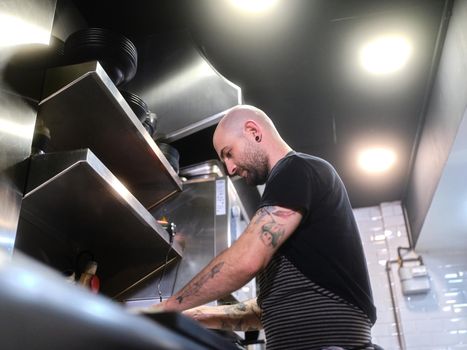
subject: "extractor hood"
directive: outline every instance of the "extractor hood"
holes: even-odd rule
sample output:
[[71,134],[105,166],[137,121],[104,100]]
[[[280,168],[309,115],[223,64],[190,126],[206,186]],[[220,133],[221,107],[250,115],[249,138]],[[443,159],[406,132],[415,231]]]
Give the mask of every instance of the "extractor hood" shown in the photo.
[[162,35],[153,35],[145,38],[137,45],[139,61],[136,76],[122,88],[138,95],[146,102],[150,110],[158,116],[158,130],[156,139],[171,142],[194,133],[217,123],[226,110],[242,102],[241,89],[217,72],[200,52],[188,34],[184,32],[176,32]]

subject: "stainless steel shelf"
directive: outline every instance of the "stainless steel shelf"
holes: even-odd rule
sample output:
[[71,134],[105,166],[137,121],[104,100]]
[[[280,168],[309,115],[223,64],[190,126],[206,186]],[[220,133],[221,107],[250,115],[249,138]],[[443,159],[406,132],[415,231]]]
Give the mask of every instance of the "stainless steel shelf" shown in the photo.
[[98,275],[101,280],[101,292],[113,298],[122,291],[163,266],[169,249],[168,260],[181,257],[182,249],[176,241],[170,246],[170,236],[155,219],[89,149],[67,152],[50,153],[32,157],[27,189],[23,201],[18,233],[17,248],[60,270],[71,268],[70,256],[75,257],[81,251],[90,251],[98,263]]
[[80,64],[50,69],[47,73],[44,91],[47,96],[39,104],[38,118],[43,120],[51,132],[50,151],[67,151],[89,147],[97,156],[146,208],[151,208],[181,189],[181,181],[165,157],[97,61]]

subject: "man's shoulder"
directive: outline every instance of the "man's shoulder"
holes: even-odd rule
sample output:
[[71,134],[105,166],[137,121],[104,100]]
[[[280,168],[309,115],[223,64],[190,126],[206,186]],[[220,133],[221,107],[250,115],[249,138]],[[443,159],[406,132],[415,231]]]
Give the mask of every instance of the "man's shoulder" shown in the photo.
[[299,152],[296,152],[285,158],[286,163],[290,164],[305,165],[321,167],[333,168],[333,167],[329,162],[324,159],[317,156]]

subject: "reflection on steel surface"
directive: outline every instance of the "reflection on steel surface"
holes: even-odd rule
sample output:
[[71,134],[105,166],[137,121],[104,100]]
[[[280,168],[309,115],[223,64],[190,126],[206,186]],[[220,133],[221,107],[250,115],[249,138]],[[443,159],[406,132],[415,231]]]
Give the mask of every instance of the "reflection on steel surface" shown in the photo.
[[[15,0],[1,3],[0,10],[0,251],[6,251],[9,255],[13,251],[23,192],[25,184],[26,168],[23,161],[29,156],[35,122],[36,112],[23,97],[18,95],[15,90],[11,88],[4,78],[4,71],[10,62],[11,58],[22,46],[6,47],[6,45],[15,45],[36,42],[37,37],[33,38],[24,35],[24,28],[35,28],[34,33],[27,32],[36,36],[39,27],[42,34],[40,42],[48,42],[53,24],[56,0]],[[10,27],[14,25],[21,25],[22,29]],[[14,35],[19,33],[23,34],[21,38]],[[8,24],[8,28],[3,27]]]
[[14,246],[18,221],[26,174],[25,159],[29,156],[30,152],[36,112],[27,105],[21,97],[5,92],[0,90],[0,249],[11,253]]
[[33,43],[48,44],[49,42],[53,21],[56,3],[56,0],[18,0],[16,1],[9,1],[0,6],[0,48],[10,46]]

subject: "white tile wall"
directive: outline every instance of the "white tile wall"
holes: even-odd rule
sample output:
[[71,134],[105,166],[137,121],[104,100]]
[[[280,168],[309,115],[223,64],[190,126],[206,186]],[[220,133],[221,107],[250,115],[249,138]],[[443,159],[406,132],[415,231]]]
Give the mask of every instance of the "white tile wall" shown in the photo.
[[[396,309],[399,313],[401,321],[401,331],[407,350],[447,350],[462,349],[467,350],[467,251],[443,252],[429,251],[431,252],[418,252],[422,257],[430,275],[431,290],[425,294],[410,296],[403,296],[397,272],[398,264],[391,264],[391,273],[396,304]],[[401,203],[396,201],[373,207],[354,209],[354,213],[358,224],[367,261],[376,306],[378,310],[378,319],[372,331],[373,341],[381,346],[386,350],[394,350],[401,349],[398,342],[398,334],[391,299],[389,284],[386,269],[386,261],[397,259],[397,247],[408,247],[409,243]]]

